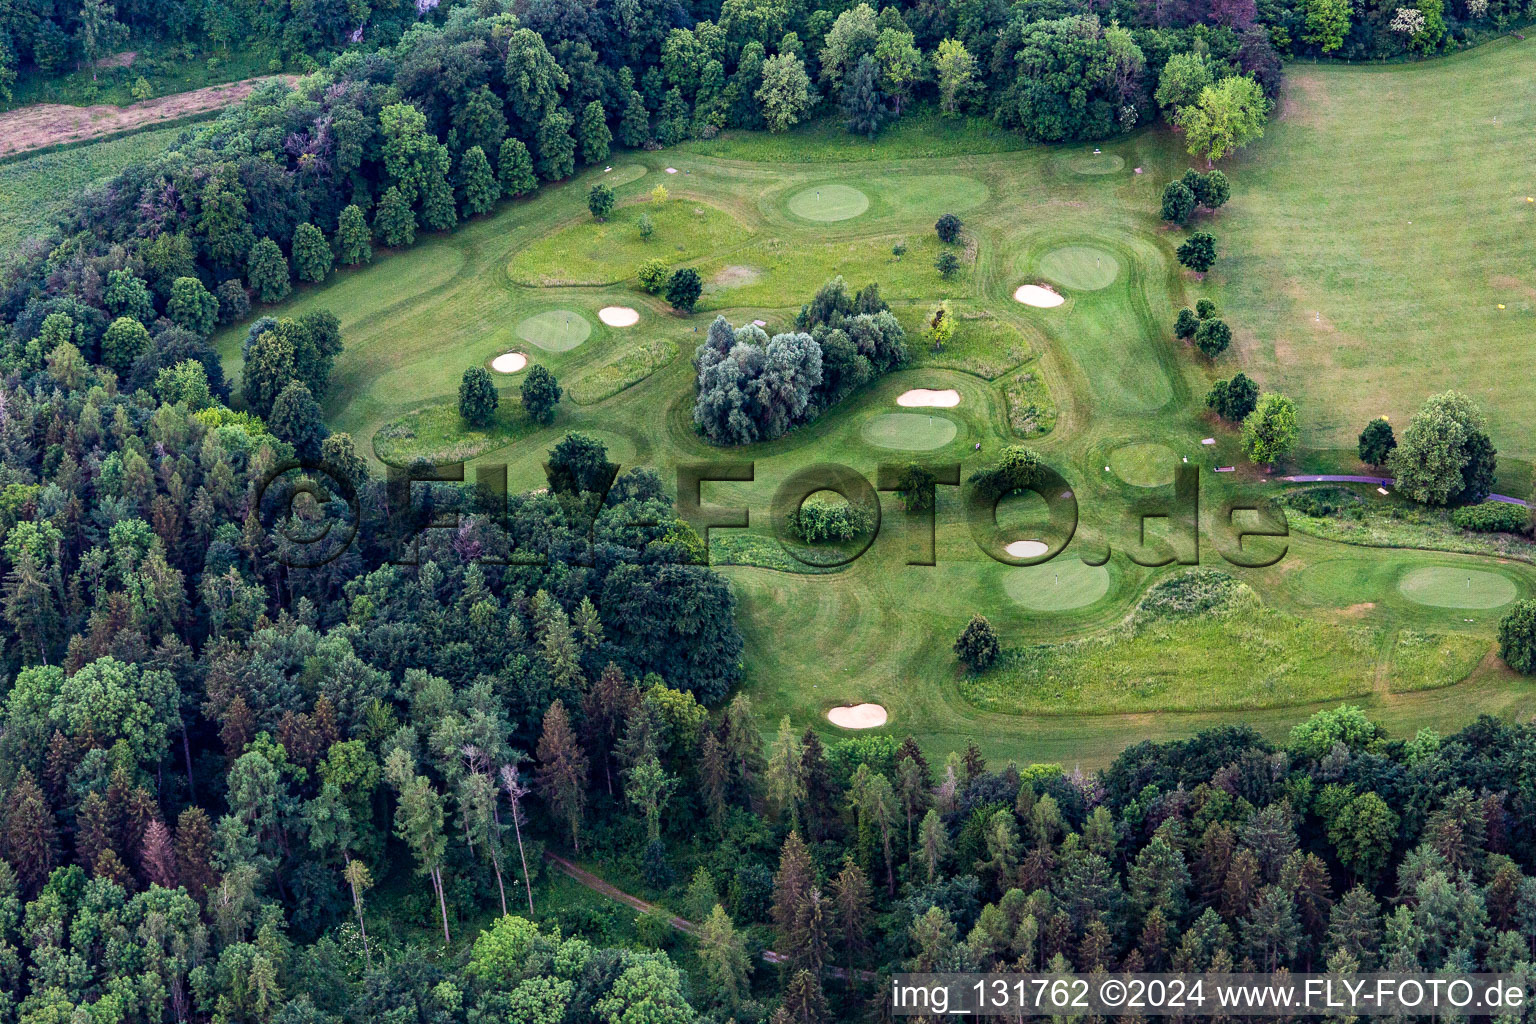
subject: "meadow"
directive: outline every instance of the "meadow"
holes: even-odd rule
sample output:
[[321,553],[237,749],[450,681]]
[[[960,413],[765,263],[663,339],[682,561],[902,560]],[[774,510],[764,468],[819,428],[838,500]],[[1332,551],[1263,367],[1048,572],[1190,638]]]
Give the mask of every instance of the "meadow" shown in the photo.
[[[1453,386],[1474,390],[1501,446],[1501,482],[1528,479],[1529,376],[1515,372],[1531,307],[1512,297],[1498,317],[1480,308],[1531,255],[1529,226],[1496,233],[1490,221],[1536,216],[1515,185],[1523,203],[1511,213],[1488,195],[1495,170],[1517,177],[1512,147],[1447,168],[1424,150],[1435,126],[1468,118],[1489,89],[1511,105],[1529,89],[1530,44],[1497,44],[1471,56],[1396,71],[1298,67],[1271,137],[1234,163],[1234,201],[1204,224],[1220,237],[1222,260],[1203,282],[1181,271],[1172,254],[1182,235],[1156,217],[1160,188],[1189,164],[1175,137],[1151,130],[1099,147],[1012,147],[994,130],[921,114],[872,143],[820,122],[781,136],[735,133],[655,153],[630,153],[401,253],[385,253],[260,315],[327,307],[339,316],[346,343],[324,411],[377,460],[459,459],[507,464],[513,487],[540,487],[545,450],[567,430],[599,437],[616,462],[656,466],[668,481],[677,462],[719,457],[755,462],[753,482],[705,484],[704,502],[751,509],[747,531],[711,531],[712,560],[733,583],[747,642],[746,685],[770,729],[780,717],[842,736],[824,717],[833,705],[873,701],[889,709],[888,731],[945,752],[973,740],[990,756],[1099,766],[1129,743],[1239,720],[1276,735],[1316,709],[1348,699],[1400,734],[1427,724],[1448,733],[1480,713],[1530,714],[1536,691],[1489,656],[1500,608],[1536,593],[1536,568],[1487,547],[1414,552],[1313,529],[1241,546],[1285,554],[1269,568],[1240,569],[1225,503],[1277,496],[1281,486],[1242,462],[1235,431],[1210,420],[1201,401],[1211,381],[1242,369],[1295,397],[1302,413],[1304,465],[1357,465],[1342,453],[1369,414],[1406,418],[1426,394]],[[693,352],[715,314],[784,331],[819,284],[840,273],[853,289],[875,281],[909,332],[910,365],[855,394],[820,419],[776,441],[725,451],[707,446],[692,428]],[[800,564],[776,540],[769,511],[778,484],[811,463],[840,462],[874,480],[881,464],[962,462],[967,473],[1025,439],[1066,479],[1080,508],[1076,536],[1055,562],[1028,567],[977,544],[954,489],[941,488],[928,556],[929,522],[885,495],[881,535],[857,561],[832,571]],[[511,351],[552,370],[568,392],[552,427],[530,423],[516,406],[519,375],[494,374],[503,398],[496,424],[471,432],[458,419],[453,398],[462,372]],[[1148,620],[1137,611],[1149,587],[1182,571],[1158,553],[1230,572],[1252,598],[1218,615]],[[1238,350],[1210,364],[1170,334],[1176,310],[1213,296],[1238,331]],[[706,291],[695,314],[679,315],[637,285],[638,263],[652,257],[699,269]],[[1202,469],[1199,554],[1163,520],[1138,521],[1148,502],[1169,504],[1176,466]],[[949,646],[973,612],[989,616],[1010,654],[977,680],[962,675]],[[1398,76],[1420,119],[1412,129],[1392,105],[1368,103],[1372,116],[1342,118],[1365,76]],[[947,211],[965,220],[961,270],[946,280],[935,268],[934,219]],[[935,353],[917,327],[940,298],[958,313],[955,339]],[[1041,535],[1040,503],[1015,502],[1002,518],[1009,538]],[[895,400],[909,388],[955,389],[954,408],[902,409]],[[619,205],[604,224],[587,214],[584,194],[598,180],[615,188]],[[1047,284],[1066,300],[1052,309],[1019,304],[1014,289]],[[228,372],[238,376],[241,324],[219,337]],[[1450,268],[1424,255],[1460,247],[1469,258]],[[1425,236],[1409,245],[1393,219],[1418,220]],[[611,306],[635,310],[632,327],[603,322]],[[1368,215],[1358,175],[1377,183]],[[1401,506],[1371,491],[1361,499],[1383,509]],[[642,212],[656,225],[649,240],[637,231]]]

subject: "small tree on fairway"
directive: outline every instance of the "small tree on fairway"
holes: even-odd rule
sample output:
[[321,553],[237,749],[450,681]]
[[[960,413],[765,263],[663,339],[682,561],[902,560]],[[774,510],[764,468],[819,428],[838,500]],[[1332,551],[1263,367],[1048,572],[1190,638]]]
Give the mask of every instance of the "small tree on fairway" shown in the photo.
[[216,324],[218,313],[218,302],[196,277],[178,277],[173,283],[171,294],[166,307],[167,316],[180,327],[205,336],[211,334]]
[[907,251],[907,245],[903,242],[898,242],[893,245],[891,252],[894,258],[899,261],[904,257]]
[[323,281],[332,268],[334,258],[330,246],[321,230],[313,224],[305,223],[296,227],[292,242],[294,268],[300,280],[313,283]]
[[946,244],[953,244],[958,241],[964,224],[959,217],[952,213],[945,213],[936,221],[935,228],[939,239]]
[[467,217],[486,213],[493,209],[502,191],[492,171],[488,158],[480,146],[471,146],[461,157],[459,170],[461,207]]
[[1450,391],[1430,397],[1413,417],[1398,444],[1388,456],[1388,467],[1395,477],[1398,490],[1421,503],[1443,505],[1459,500],[1478,500],[1491,480],[1495,456],[1481,412],[1468,396],[1455,391]]
[[1221,380],[1214,383],[1206,398],[1206,404],[1222,418],[1234,422],[1240,422],[1256,408],[1259,392],[1257,384],[1243,373],[1239,373],[1230,380]]
[[654,232],[654,225],[652,220],[648,213],[642,212],[637,223],[637,229],[640,236],[644,241],[649,241]]
[[371,236],[362,211],[357,205],[349,205],[343,209],[340,215],[336,237],[339,263],[348,266],[369,263],[372,258]]
[[651,294],[660,294],[665,288],[669,277],[666,263],[660,259],[650,259],[641,265],[638,272],[639,282],[643,290]]
[[941,351],[952,337],[955,329],[955,319],[950,309],[948,302],[944,301],[940,303],[930,312],[926,327],[926,335],[933,345],[935,351]]
[[1288,456],[1294,449],[1299,434],[1294,404],[1290,399],[1278,393],[1266,392],[1260,396],[1254,410],[1243,420],[1243,447],[1251,461],[1261,464],[1271,464]]
[[1226,350],[1231,341],[1231,330],[1223,320],[1213,318],[1201,321],[1195,335],[1195,343],[1202,353],[1209,358],[1214,358]]
[[1197,177],[1197,185],[1194,190],[1198,204],[1206,209],[1215,210],[1224,205],[1230,197],[1231,187],[1228,177],[1219,169],[1213,169]]
[[1000,645],[996,632],[985,617],[975,614],[954,643],[954,650],[962,664],[972,673],[982,673],[994,663],[999,653]]
[[525,144],[517,138],[509,138],[502,142],[498,159],[498,181],[503,194],[512,197],[529,194],[538,187],[531,156]]
[[1398,445],[1391,424],[1383,417],[1377,417],[1369,422],[1358,438],[1358,455],[1361,461],[1379,469],[1386,464],[1391,453]]
[[520,393],[523,406],[528,415],[538,423],[547,425],[553,421],[556,408],[562,396],[562,390],[553,374],[546,367],[536,365],[530,369],[522,383]]
[[669,198],[669,194],[664,184],[658,184],[650,191],[650,201],[654,204],[658,205],[665,204]]
[[691,268],[685,267],[679,269],[672,274],[667,284],[666,295],[667,300],[676,311],[692,312],[702,292],[702,282],[697,272]]
[[1502,619],[1499,626],[1499,656],[1513,669],[1525,675],[1536,675],[1536,601],[1525,600],[1517,603]]
[[1208,298],[1202,298],[1197,301],[1195,308],[1196,316],[1201,320],[1209,319],[1216,316],[1218,309],[1214,301]]
[[960,266],[960,261],[953,251],[947,249],[940,252],[934,263],[935,267],[946,280],[957,272]]
[[1214,263],[1216,258],[1215,238],[1207,232],[1194,232],[1178,248],[1176,254],[1180,263],[1190,269],[1202,274],[1208,271]]
[[607,125],[605,111],[600,101],[594,100],[584,106],[578,130],[581,144],[582,159],[584,163],[593,164],[606,160],[609,155],[612,135]]
[[1175,321],[1174,330],[1175,336],[1182,340],[1192,340],[1200,325],[1199,317],[1194,310],[1186,307],[1181,309]]
[[1169,182],[1162,193],[1161,206],[1161,215],[1163,220],[1182,225],[1186,223],[1196,206],[1196,195],[1181,181]]
[[482,367],[472,367],[465,370],[459,389],[459,413],[466,422],[476,427],[485,427],[493,423],[500,398],[488,371]]
[[594,218],[599,221],[605,221],[612,210],[615,202],[613,190],[603,184],[599,183],[591,188],[587,196],[587,205]]

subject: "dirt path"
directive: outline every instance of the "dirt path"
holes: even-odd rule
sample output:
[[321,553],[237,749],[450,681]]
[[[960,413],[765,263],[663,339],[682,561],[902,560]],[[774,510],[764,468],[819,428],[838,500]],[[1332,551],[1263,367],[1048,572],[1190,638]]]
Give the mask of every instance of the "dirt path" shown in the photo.
[[[1304,483],[1325,482],[1342,482],[1374,484],[1380,487],[1390,487],[1393,483],[1393,478],[1355,475],[1322,474],[1324,475],[1296,475],[1281,478],[1288,482]],[[1521,499],[1501,494],[1489,494],[1485,500],[1529,507],[1529,503]]]
[[[643,913],[656,909],[654,905],[616,887],[596,875],[581,868],[561,856],[545,851],[544,856],[546,861],[585,887]],[[679,916],[669,916],[669,924],[688,935],[697,935],[698,926]],[[761,957],[766,963],[779,964],[787,960],[783,955],[772,950],[762,950]],[[826,965],[824,973],[835,978],[845,978],[847,973],[841,968]],[[856,972],[860,980],[873,980],[877,977],[874,972],[861,970]]]
[[242,100],[260,85],[277,78],[292,84],[299,79],[296,75],[259,77],[156,98],[122,107],[103,105],[84,107],[59,104],[35,104],[0,114],[0,158],[47,147],[122,133],[228,107]]

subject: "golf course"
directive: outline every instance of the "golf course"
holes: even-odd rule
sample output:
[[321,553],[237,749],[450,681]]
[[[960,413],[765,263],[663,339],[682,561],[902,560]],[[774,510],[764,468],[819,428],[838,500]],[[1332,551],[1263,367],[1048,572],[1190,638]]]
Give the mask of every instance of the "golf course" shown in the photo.
[[[1536,597],[1536,547],[1521,539],[1499,547],[1407,525],[1408,500],[1390,489],[1351,483],[1362,533],[1353,543],[1321,527],[1253,537],[1261,505],[1278,516],[1290,472],[1361,474],[1354,438],[1373,416],[1405,424],[1427,396],[1457,387],[1480,404],[1499,457],[1495,493],[1530,494],[1536,379],[1527,370],[1536,305],[1536,183],[1522,111],[1536,99],[1536,42],[1506,39],[1445,60],[1378,68],[1295,64],[1265,136],[1222,164],[1233,198],[1191,226],[1218,236],[1219,260],[1204,276],[1183,269],[1174,253],[1188,233],[1158,217],[1161,192],[1193,164],[1179,135],[1159,126],[1099,144],[1048,146],[925,111],[908,114],[873,141],[815,123],[780,134],[735,131],[657,151],[624,150],[556,185],[311,286],[230,326],[216,339],[227,376],[240,380],[242,341],[253,318],[330,310],[345,340],[322,412],[379,470],[419,459],[507,465],[510,487],[542,488],[547,450],[571,430],[598,438],[622,467],[652,466],[671,490],[682,462],[754,462],[751,481],[704,483],[703,504],[750,510],[749,527],[708,531],[709,560],[730,580],[745,641],[745,685],[764,723],[848,737],[827,715],[840,706],[878,704],[886,732],[942,754],[974,741],[989,758],[1102,766],[1127,745],[1241,720],[1277,737],[1320,708],[1356,703],[1396,735],[1536,711],[1536,688],[1495,656],[1498,619],[1515,601]],[[873,282],[906,332],[910,360],[781,438],[727,450],[708,444],[694,425],[695,351],[715,317],[785,333],[821,285],[841,275],[851,292]],[[1046,501],[1027,493],[1000,503],[992,531],[967,518],[960,488],[941,486],[931,515],[882,493],[879,537],[845,566],[807,565],[775,536],[774,493],[795,472],[822,462],[852,467],[874,485],[881,466],[961,464],[962,480],[1011,445],[1029,445],[1065,480],[1078,517],[1062,553],[1037,565],[1004,549],[1008,541],[1048,541]],[[1205,408],[1211,382],[1241,372],[1296,402],[1300,448],[1272,473],[1245,458],[1237,429]],[[1172,333],[1177,312],[1210,298],[1233,328],[1232,348],[1212,360]],[[638,269],[650,259],[698,271],[703,293],[690,314],[641,287]],[[995,666],[973,677],[956,664],[954,637],[979,613],[995,626],[1004,648]],[[460,418],[456,395],[466,369],[485,366],[501,396],[493,421],[473,428]],[[528,417],[517,394],[532,367],[550,370],[565,393],[550,425]],[[1193,535],[1175,505],[1175,474],[1199,470],[1199,510]],[[922,330],[940,301],[953,311],[954,336],[937,350]],[[1224,573],[1198,601],[1184,599],[1195,566]],[[605,220],[588,212],[588,192],[602,183],[616,199]],[[933,226],[946,213],[964,222],[956,243],[941,242]],[[946,276],[934,264],[948,250],[960,265]]]

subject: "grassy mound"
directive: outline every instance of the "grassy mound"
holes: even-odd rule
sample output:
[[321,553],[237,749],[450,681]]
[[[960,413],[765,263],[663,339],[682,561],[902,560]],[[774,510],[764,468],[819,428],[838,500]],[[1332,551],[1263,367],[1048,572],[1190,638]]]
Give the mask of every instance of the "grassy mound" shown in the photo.
[[1115,475],[1128,484],[1139,487],[1158,487],[1173,483],[1176,469],[1180,462],[1179,457],[1166,445],[1149,442],[1138,442],[1115,449],[1109,456],[1109,464]]
[[[744,241],[752,232],[727,211],[692,198],[676,197],[662,204],[647,202],[626,204],[615,210],[608,221],[580,220],[532,242],[513,256],[506,271],[514,282],[537,286],[606,284],[631,278],[640,264],[653,257],[678,264]],[[637,224],[642,213],[650,217],[654,230],[649,239],[641,236]]]

